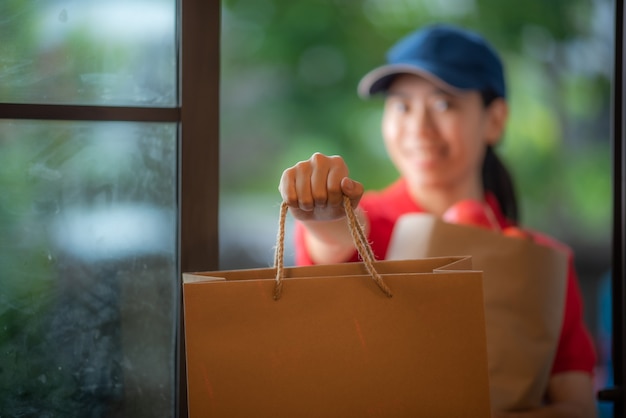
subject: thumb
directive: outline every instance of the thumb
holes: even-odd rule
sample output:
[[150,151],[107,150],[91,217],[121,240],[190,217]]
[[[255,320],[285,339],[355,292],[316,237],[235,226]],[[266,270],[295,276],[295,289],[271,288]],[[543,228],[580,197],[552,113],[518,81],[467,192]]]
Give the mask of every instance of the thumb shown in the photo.
[[347,177],[344,177],[341,182],[341,187],[342,193],[346,196],[351,200],[352,206],[356,208],[363,194],[364,189],[362,184]]

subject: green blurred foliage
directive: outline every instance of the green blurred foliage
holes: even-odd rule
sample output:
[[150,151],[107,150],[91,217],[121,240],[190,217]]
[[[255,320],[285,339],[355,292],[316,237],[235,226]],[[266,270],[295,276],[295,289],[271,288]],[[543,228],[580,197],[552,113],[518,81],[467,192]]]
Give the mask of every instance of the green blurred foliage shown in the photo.
[[[43,340],[50,322],[47,317],[48,310],[53,304],[56,277],[54,263],[48,249],[50,245],[46,241],[45,234],[29,225],[37,226],[38,208],[45,190],[35,187],[27,176],[17,175],[26,171],[20,164],[29,158],[25,154],[26,148],[20,145],[20,141],[11,138],[10,130],[4,128],[0,133],[0,191],[0,229],[3,237],[19,237],[19,242],[3,240],[0,246],[0,271],[2,275],[0,297],[0,345],[2,352],[0,363],[0,393],[11,395],[2,401],[2,408],[8,413],[35,414],[39,411],[48,409],[50,405],[62,405],[58,401],[59,391],[73,391],[76,387],[75,381],[61,370],[50,367],[51,355]],[[65,399],[63,403],[70,411],[74,405],[71,399]],[[56,386],[54,391],[44,389]]]
[[353,176],[370,188],[381,188],[396,178],[396,171],[388,160],[380,135],[381,100],[361,101],[356,94],[356,84],[367,71],[384,62],[384,53],[398,38],[424,24],[439,22],[454,23],[481,32],[502,54],[509,84],[510,122],[499,150],[515,177],[521,202],[522,220],[528,225],[570,240],[584,239],[598,246],[607,246],[610,239],[611,189],[609,119],[612,58],[612,3],[608,0],[534,0],[522,2],[483,0],[410,1],[406,0],[337,0],[293,2],[289,0],[228,0],[223,2],[221,120],[222,194],[246,192],[274,194],[283,169],[309,157],[314,151],[344,156]]

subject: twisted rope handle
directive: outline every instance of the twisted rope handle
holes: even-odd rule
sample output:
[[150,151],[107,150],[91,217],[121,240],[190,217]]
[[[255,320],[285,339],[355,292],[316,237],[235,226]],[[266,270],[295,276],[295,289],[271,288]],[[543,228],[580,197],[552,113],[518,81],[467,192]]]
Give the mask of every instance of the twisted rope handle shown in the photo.
[[[353,241],[360,256],[369,274],[386,296],[392,297],[392,293],[381,276],[376,270],[373,264],[376,260],[369,242],[368,242],[362,227],[355,214],[350,201],[348,197],[344,196],[343,200],[348,226],[352,236]],[[281,298],[284,275],[284,254],[285,224],[288,208],[287,204],[283,202],[280,210],[279,225],[277,239],[277,243],[274,260],[274,266],[276,269],[276,281],[274,291],[274,299],[277,300]]]
[[279,223],[277,239],[277,245],[275,251],[274,262],[274,266],[276,269],[276,281],[274,291],[274,300],[280,299],[282,292],[282,287],[284,275],[284,252],[285,230],[285,225],[288,208],[287,204],[283,202],[280,209]]

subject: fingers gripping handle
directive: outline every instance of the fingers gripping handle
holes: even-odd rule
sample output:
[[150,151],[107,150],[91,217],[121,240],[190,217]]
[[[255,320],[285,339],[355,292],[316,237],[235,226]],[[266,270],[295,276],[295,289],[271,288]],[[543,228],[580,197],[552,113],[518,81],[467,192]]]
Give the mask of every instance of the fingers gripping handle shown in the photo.
[[[369,274],[386,296],[391,297],[392,293],[380,275],[374,267],[375,257],[361,225],[355,214],[348,196],[344,196],[343,200],[348,226],[352,236],[353,241],[362,260]],[[274,299],[277,300],[281,298],[284,275],[284,252],[285,230],[285,222],[288,209],[287,203],[283,202],[280,210],[279,225],[277,239],[277,243],[274,260],[274,266],[276,269],[276,279],[274,291]]]

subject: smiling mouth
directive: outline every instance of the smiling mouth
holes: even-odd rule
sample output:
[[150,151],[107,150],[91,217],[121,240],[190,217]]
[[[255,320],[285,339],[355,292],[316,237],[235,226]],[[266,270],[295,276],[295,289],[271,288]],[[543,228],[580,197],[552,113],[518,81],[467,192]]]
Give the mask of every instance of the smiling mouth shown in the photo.
[[408,150],[405,153],[406,160],[415,167],[422,169],[427,169],[432,168],[440,164],[444,157],[444,149],[437,147],[421,147]]
[[413,149],[407,150],[406,153],[411,159],[420,160],[431,160],[438,159],[442,158],[443,154],[442,148],[438,147],[419,147]]

